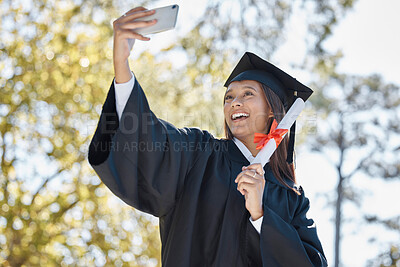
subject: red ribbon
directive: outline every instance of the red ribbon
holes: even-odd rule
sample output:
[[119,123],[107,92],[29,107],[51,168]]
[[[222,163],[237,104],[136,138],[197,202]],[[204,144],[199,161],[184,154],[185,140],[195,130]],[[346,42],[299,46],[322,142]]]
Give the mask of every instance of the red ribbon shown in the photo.
[[270,139],[274,139],[276,144],[276,148],[278,146],[282,140],[284,135],[288,132],[288,129],[276,129],[277,125],[277,123],[275,119],[274,118],[269,134],[255,133],[254,138],[254,143],[258,143],[256,149],[260,149],[264,147],[268,142]]

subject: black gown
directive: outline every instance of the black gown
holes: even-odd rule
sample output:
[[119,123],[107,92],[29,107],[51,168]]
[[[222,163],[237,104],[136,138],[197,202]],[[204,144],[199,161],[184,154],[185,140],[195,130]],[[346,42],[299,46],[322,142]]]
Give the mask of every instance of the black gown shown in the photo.
[[[263,200],[264,215],[260,235],[255,229],[249,220],[250,215],[245,206],[244,198],[237,189],[237,185],[234,181],[243,166],[250,164],[231,140],[216,139],[209,133],[196,128],[187,128],[179,129],[167,122],[157,118],[151,111],[142,88],[136,79],[135,85],[123,112],[121,122],[119,122],[115,104],[115,94],[113,82],[107,96],[97,128],[89,148],[89,162],[105,185],[116,195],[129,205],[139,210],[159,217],[160,231],[162,246],[162,264],[167,267],[194,266],[204,267],[209,266],[286,266],[291,267],[328,266],[312,219],[305,217],[309,207],[309,202],[300,187],[301,196],[297,194],[277,181],[268,163],[264,168],[266,181]],[[288,179],[288,185],[294,186]]]

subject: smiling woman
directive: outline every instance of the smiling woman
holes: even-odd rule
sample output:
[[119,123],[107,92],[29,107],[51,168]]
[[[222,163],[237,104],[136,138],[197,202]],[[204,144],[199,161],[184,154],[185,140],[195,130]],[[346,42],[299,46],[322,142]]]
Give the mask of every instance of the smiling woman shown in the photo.
[[[259,150],[255,149],[257,145],[254,141],[254,133],[266,133],[270,131],[274,119],[278,124],[285,115],[285,110],[283,104],[277,95],[266,85],[253,80],[233,81],[229,86],[225,94],[224,100],[225,132],[226,139],[231,140],[236,138],[245,145],[255,158]],[[293,164],[289,164],[286,160],[287,156],[288,137],[286,135],[270,159],[271,168],[276,178],[283,184],[289,187],[282,177],[281,173],[294,183],[296,183]],[[295,188],[291,188],[296,192],[299,193]],[[245,120],[246,122],[238,123]]]
[[232,135],[235,136],[245,144],[250,150],[254,157],[257,152],[255,148],[254,139],[254,133],[256,132],[267,133],[267,128],[268,117],[274,117],[270,113],[270,106],[267,102],[261,84],[258,82],[250,80],[245,80],[243,81],[236,81],[231,83],[228,88],[225,95],[224,108],[225,121]]
[[159,217],[163,266],[273,266],[328,266],[312,219],[306,218],[309,202],[301,188],[296,188],[291,155],[287,156],[288,139],[284,139],[266,166],[251,163],[258,151],[253,140],[255,133],[268,133],[274,120],[279,122],[298,94],[304,101],[311,95],[312,91],[279,69],[250,52],[244,55],[226,82],[227,91],[224,100],[224,111],[227,139],[216,139],[209,132],[194,128],[179,129],[154,115],[149,106],[144,92],[129,67],[127,59],[133,44],[129,39],[149,40],[135,32],[136,28],[151,25],[155,22],[135,22],[135,18],[143,18],[153,13],[142,8],[136,8],[114,22],[114,58],[115,78],[108,93],[97,128],[89,148],[89,161],[103,182],[119,197],[128,204],[140,210]]

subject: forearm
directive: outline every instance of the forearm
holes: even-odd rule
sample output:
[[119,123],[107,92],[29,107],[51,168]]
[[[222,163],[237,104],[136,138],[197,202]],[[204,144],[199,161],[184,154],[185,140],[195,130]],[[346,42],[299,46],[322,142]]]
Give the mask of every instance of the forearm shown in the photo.
[[118,83],[125,83],[129,81],[132,77],[132,73],[130,69],[128,59],[127,59],[123,61],[116,60],[114,57],[114,62],[115,82]]

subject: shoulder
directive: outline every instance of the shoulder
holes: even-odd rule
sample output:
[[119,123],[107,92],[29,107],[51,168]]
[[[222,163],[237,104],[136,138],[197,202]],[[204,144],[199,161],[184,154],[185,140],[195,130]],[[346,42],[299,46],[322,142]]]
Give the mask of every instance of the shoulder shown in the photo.
[[209,132],[205,130],[203,130],[197,127],[183,127],[178,129],[184,134],[191,134],[200,135],[211,139],[215,139],[213,135]]
[[201,129],[196,127],[185,127],[181,128],[177,128],[179,135],[184,136],[184,140],[186,140],[187,146],[192,150],[199,152],[222,152],[228,150],[228,144],[227,140],[217,138],[212,134],[206,130]]
[[216,144],[227,144],[229,140],[218,138],[214,137],[214,135],[206,130],[203,130],[197,127],[183,127],[185,128],[180,128],[178,129],[182,134],[198,136],[201,140],[206,141],[214,142]]
[[215,142],[216,140],[216,138],[209,132],[205,130],[201,130],[200,128],[194,127],[182,127],[184,128],[179,128],[177,129],[180,135],[183,135],[188,137],[190,141],[203,142],[205,143],[210,142]]

